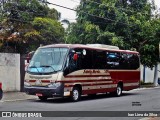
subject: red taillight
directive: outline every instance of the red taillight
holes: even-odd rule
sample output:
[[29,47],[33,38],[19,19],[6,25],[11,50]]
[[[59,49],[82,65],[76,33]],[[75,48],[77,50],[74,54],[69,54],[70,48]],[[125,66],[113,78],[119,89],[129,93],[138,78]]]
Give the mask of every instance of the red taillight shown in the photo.
[[2,83],[0,83],[0,89],[2,89]]

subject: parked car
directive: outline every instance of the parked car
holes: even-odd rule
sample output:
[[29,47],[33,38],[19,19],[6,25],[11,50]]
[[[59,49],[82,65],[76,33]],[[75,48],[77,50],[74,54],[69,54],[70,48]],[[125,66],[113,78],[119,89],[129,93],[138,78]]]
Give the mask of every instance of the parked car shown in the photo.
[[0,101],[2,99],[3,95],[2,87],[2,83],[0,81]]

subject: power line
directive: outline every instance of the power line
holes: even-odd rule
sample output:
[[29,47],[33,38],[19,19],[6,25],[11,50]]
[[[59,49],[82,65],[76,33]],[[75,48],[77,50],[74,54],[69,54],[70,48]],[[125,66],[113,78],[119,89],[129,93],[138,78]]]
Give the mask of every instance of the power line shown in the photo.
[[[115,22],[120,24],[129,25],[131,24],[121,23],[123,22],[118,22],[112,19],[105,17],[106,18],[99,16],[95,15],[84,11],[82,12],[91,16],[103,19],[109,21]],[[40,1],[43,2],[46,4],[50,4],[53,5],[66,9],[77,12],[77,10],[70,8],[60,5],[48,2],[49,1]],[[25,12],[34,14],[34,12],[25,11],[21,11],[21,12]],[[21,10],[16,10],[19,11]],[[43,14],[38,14],[41,15]],[[108,14],[110,14],[109,12]],[[112,13],[112,15],[113,15],[113,14]],[[115,14],[114,13],[114,15],[115,15]]]
[[[118,22],[115,20],[105,17],[106,18],[92,14],[88,13],[89,12],[81,11],[84,13],[94,17],[100,18],[105,20],[114,22],[125,25],[130,26],[135,26],[133,25],[120,22]],[[45,2],[45,3],[57,6],[63,8],[73,11],[77,12],[79,10],[77,10],[70,8],[60,5],[48,2]]]
[[73,11],[75,11],[76,13],[77,10],[67,7],[56,4],[48,2],[47,0],[46,2],[44,3],[53,5],[63,8]]

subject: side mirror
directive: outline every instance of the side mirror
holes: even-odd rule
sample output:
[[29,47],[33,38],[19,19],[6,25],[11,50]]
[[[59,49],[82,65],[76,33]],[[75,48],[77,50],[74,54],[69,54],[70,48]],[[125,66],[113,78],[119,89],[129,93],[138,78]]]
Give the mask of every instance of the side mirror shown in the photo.
[[78,59],[78,54],[76,52],[73,57],[74,61],[77,61]]

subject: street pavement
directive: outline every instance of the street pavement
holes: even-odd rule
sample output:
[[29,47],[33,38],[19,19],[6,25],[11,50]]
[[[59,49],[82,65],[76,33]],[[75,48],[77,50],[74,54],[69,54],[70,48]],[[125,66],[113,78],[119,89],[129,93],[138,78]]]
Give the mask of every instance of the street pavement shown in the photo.
[[[46,101],[41,101],[35,96],[31,96],[26,94],[22,92],[5,92],[2,100],[1,101],[0,107],[0,111],[46,111],[52,111],[54,115],[54,111],[72,111],[76,113],[78,112],[76,111],[129,111],[160,111],[160,87],[156,87],[154,88],[143,88],[137,89],[130,91],[124,92],[122,96],[120,97],[113,97],[105,95],[98,95],[94,97],[83,96],[81,101],[74,103],[75,102],[70,102],[69,99],[60,99],[58,98],[54,99],[50,99]],[[31,118],[34,120],[86,120],[160,120],[160,118],[156,117],[83,117],[80,116],[76,117],[57,117],[51,118],[53,117],[41,118]],[[137,103],[138,102],[139,106],[133,106],[133,103]],[[12,118],[13,120],[17,120],[17,118]],[[1,118],[0,118],[0,120],[6,120]],[[27,120],[27,118],[23,118],[25,119]]]
[[[29,95],[23,92],[15,91],[11,91],[13,92],[5,92],[3,93],[3,97],[1,101],[0,102],[13,101],[17,101],[31,99],[38,99],[38,97],[33,95]],[[145,87],[134,89],[134,91],[137,90],[143,90],[145,89],[148,90],[146,89],[150,90],[148,89],[160,88],[160,86],[156,87],[146,87],[148,88]]]

